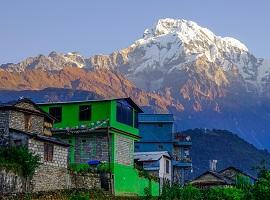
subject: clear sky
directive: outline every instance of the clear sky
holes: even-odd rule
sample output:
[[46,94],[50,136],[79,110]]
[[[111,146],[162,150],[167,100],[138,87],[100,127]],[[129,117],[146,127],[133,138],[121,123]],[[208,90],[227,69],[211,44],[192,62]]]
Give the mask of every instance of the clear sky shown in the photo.
[[96,54],[106,54],[128,46],[134,41],[142,37],[143,31],[154,24],[159,18],[181,18],[195,21],[200,25],[208,28],[218,35],[234,37],[244,43],[255,56],[260,57],[270,58],[270,0],[169,0],[78,0],[11,0],[2,0],[0,3],[0,63],[17,62],[27,57],[42,54],[46,55],[52,51],[65,52],[77,51],[86,57]]

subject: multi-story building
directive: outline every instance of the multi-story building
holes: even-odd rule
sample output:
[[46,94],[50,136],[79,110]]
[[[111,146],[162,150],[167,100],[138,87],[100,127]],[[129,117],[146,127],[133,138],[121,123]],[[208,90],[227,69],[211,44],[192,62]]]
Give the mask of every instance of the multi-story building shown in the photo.
[[172,114],[146,114],[140,113],[138,119],[139,127],[141,139],[135,143],[135,152],[160,151],[167,151],[173,156],[172,163],[173,173],[172,178],[174,182],[181,184],[185,184],[185,174],[190,172],[192,167],[192,163],[191,159],[189,155],[189,151],[192,145],[191,139],[189,136],[185,136],[180,133],[174,133],[174,119]]
[[58,137],[67,142],[71,145],[69,151],[69,159],[70,163],[89,163],[93,161],[108,163],[109,169],[111,175],[110,180],[111,192],[116,195],[144,195],[145,188],[150,188],[153,195],[159,195],[159,183],[140,177],[138,172],[134,167],[134,142],[139,140],[138,115],[142,110],[129,98],[119,98],[121,99],[96,100],[69,102],[47,103],[38,104],[43,110],[56,118],[53,131],[54,136]]

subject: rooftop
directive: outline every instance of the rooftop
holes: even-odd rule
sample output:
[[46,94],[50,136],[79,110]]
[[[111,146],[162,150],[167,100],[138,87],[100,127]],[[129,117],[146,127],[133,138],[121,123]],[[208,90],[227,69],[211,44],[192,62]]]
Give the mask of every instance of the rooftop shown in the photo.
[[141,113],[143,114],[139,114],[139,122],[144,123],[151,123],[155,122],[157,123],[161,122],[172,123],[174,122],[174,118],[173,114],[149,114]]
[[46,102],[38,103],[36,104],[41,106],[43,105],[47,105],[64,104],[70,104],[83,103],[100,102],[108,101],[119,100],[125,100],[131,105],[139,112],[142,113],[143,111],[130,97],[127,97],[123,98],[114,98],[108,99],[92,100],[87,100],[75,101],[71,101],[55,102]]
[[134,153],[134,159],[140,161],[156,161],[162,159],[160,158],[164,156],[169,158],[171,157],[169,153],[166,151],[158,151],[154,152],[138,152]]

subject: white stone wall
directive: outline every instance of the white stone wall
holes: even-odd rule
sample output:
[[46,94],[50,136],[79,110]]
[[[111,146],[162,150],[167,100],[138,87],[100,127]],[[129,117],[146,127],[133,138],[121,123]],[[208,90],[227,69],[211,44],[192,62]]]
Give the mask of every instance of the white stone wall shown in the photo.
[[132,165],[133,163],[134,144],[134,140],[131,139],[120,135],[116,135],[116,162],[121,164],[128,165]]
[[33,139],[29,139],[28,144],[28,150],[40,156],[41,162],[42,163],[45,165],[53,166],[56,167],[67,168],[68,160],[68,149],[69,148],[54,144],[53,156],[53,160],[51,162],[45,161],[44,160],[44,142]]

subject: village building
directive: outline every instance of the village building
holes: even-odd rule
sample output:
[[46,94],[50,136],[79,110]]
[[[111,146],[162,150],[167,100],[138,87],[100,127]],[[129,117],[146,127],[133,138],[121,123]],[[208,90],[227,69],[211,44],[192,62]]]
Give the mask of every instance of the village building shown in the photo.
[[69,162],[78,164],[102,162],[108,164],[110,174],[109,181],[109,190],[115,195],[137,195],[141,196],[145,195],[145,188],[149,188],[152,195],[156,196],[159,195],[159,183],[140,177],[138,172],[134,167],[134,142],[140,140],[138,125],[138,114],[143,111],[129,98],[118,98],[120,99],[97,100],[78,101],[68,102],[44,103],[39,103],[41,109],[53,116],[56,120],[53,129],[54,136],[60,138],[70,144],[69,153]]
[[183,185],[187,181],[186,178],[190,172],[192,168],[192,161],[189,153],[192,145],[192,142],[190,137],[180,133],[174,132],[174,118],[172,114],[148,114],[140,113],[138,119],[138,121],[141,139],[135,143],[135,152],[140,152],[163,151],[168,151],[171,156],[172,154],[172,172],[173,182]]
[[160,151],[158,152],[138,152],[134,153],[134,156],[135,162],[138,166],[146,171],[150,174],[158,178],[160,183],[160,192],[162,192],[162,189],[165,184],[170,185],[172,184],[172,170],[171,155],[166,151]]
[[54,118],[39,108],[35,103],[28,99],[22,98],[20,100],[3,104],[0,105],[0,146],[24,146],[31,152],[34,154],[39,155],[41,164],[39,168],[36,171],[31,181],[31,191],[43,191],[65,189],[67,168],[68,148],[69,145],[53,137],[52,136],[51,130]]
[[256,178],[234,167],[230,166],[230,167],[224,169],[220,171],[210,170],[205,172],[191,181],[189,183],[197,187],[204,188],[209,188],[218,186],[221,187],[228,187],[233,186],[237,184],[237,181],[244,181],[250,184],[254,184],[256,180]]

